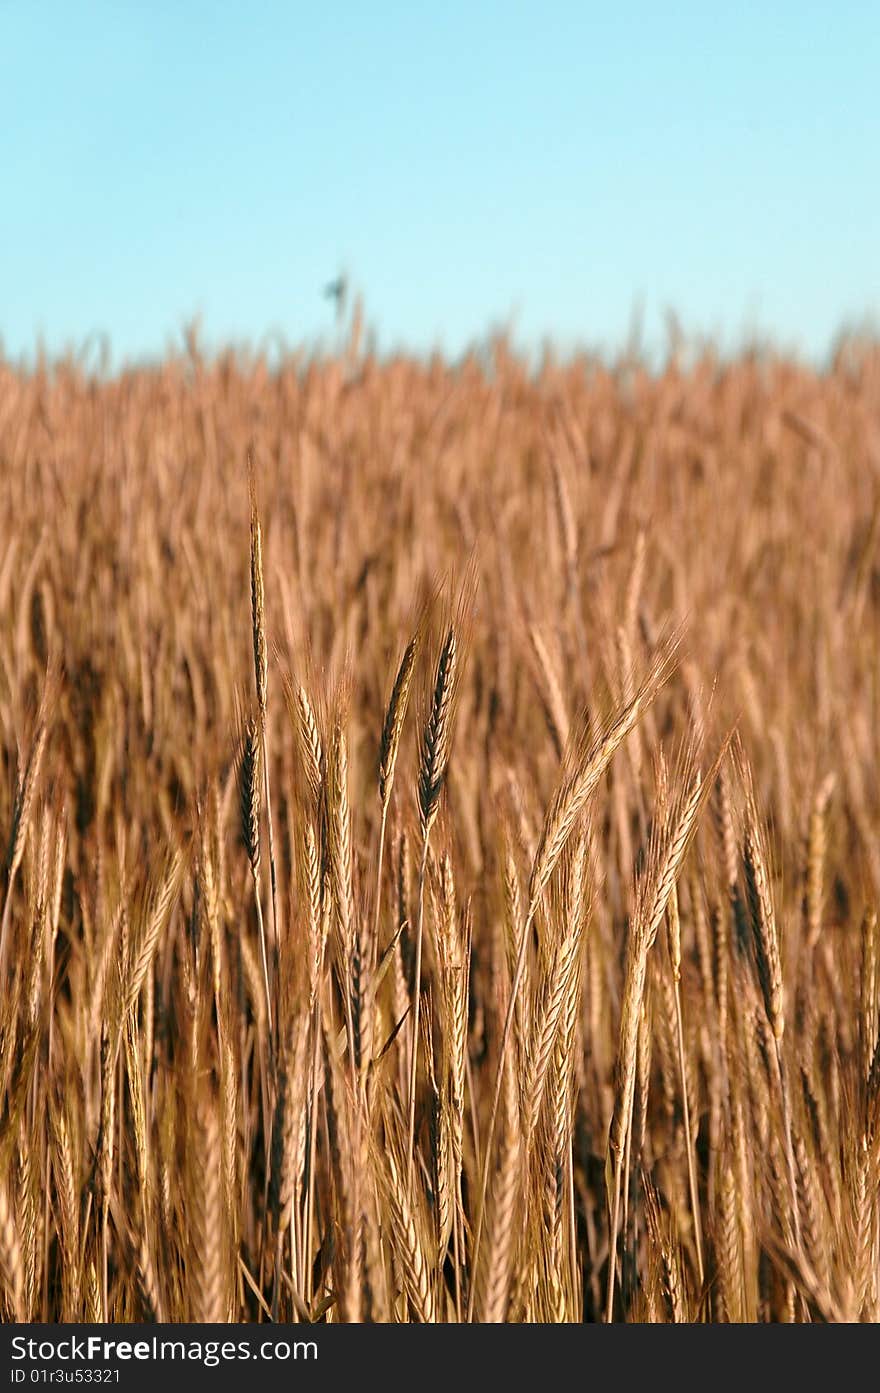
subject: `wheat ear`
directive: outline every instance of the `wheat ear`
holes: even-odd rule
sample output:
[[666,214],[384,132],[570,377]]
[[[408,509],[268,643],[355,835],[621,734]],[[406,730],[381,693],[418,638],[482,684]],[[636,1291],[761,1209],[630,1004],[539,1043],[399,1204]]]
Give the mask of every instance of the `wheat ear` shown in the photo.
[[23,858],[28,826],[47,737],[47,727],[45,721],[40,719],[33,737],[27,761],[16,790],[7,858],[7,883],[2,918],[0,922],[0,979],[4,974],[8,949],[7,936],[13,890],[18,871]]
[[[606,1180],[609,1186],[610,1231],[609,1238],[610,1255],[605,1320],[612,1320],[621,1183],[631,1124],[637,1063],[639,1023],[647,973],[647,962],[681,865],[695,828],[697,816],[709,784],[697,773],[689,791],[683,798],[677,818],[663,845],[656,839],[637,889],[634,912],[628,943],[616,1075],[615,1102],[610,1131]],[[609,1174],[612,1153],[614,1158],[613,1177]]]
[[418,779],[418,801],[422,834],[422,852],[419,871],[418,906],[413,987],[413,1012],[408,1107],[407,1156],[407,1187],[411,1185],[414,1154],[416,1085],[417,1079],[424,911],[424,890],[431,829],[438,813],[440,798],[447,772],[451,746],[454,704],[458,680],[458,648],[455,626],[450,625],[438,660],[432,698],[423,730]]
[[390,696],[381,735],[378,768],[378,784],[380,803],[380,823],[374,919],[374,944],[378,943],[383,864],[388,814],[395,770],[419,644],[419,635],[416,634],[407,645],[400,663]]
[[262,766],[262,749],[258,721],[251,715],[246,720],[241,743],[239,777],[240,807],[242,835],[252,873],[257,915],[268,1032],[270,1061],[274,1059],[274,1035],[272,1002],[265,931],[262,910],[259,880],[261,852],[260,821]]
[[23,1300],[24,1286],[23,1268],[19,1238],[5,1186],[0,1186],[0,1286],[5,1292],[7,1301],[14,1320],[20,1322],[24,1320]]
[[[674,638],[660,653],[635,697],[597,737],[591,739],[585,729],[548,805],[531,871],[527,909],[519,941],[517,956],[500,1044],[488,1130],[485,1142],[473,1252],[474,1267],[479,1252],[490,1169],[492,1148],[500,1101],[504,1066],[524,971],[529,934],[541,897],[574,826],[595,792],[614,754],[658,692],[674,663],[678,642]],[[474,1298],[472,1285],[468,1308],[468,1320],[473,1320]]]

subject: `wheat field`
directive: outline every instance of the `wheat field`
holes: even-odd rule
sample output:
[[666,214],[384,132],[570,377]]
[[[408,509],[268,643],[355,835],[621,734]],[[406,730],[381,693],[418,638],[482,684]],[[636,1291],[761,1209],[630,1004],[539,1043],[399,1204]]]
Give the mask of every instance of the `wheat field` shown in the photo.
[[880,607],[880,350],[846,343],[822,373],[768,354],[647,369],[640,361],[525,364],[502,339],[456,364],[348,353],[318,360],[187,354],[101,380],[73,360],[28,370],[0,365],[0,836],[5,837],[0,945],[0,1298],[5,1319],[24,1321],[858,1321],[880,1316],[880,934],[880,795],[877,788]]

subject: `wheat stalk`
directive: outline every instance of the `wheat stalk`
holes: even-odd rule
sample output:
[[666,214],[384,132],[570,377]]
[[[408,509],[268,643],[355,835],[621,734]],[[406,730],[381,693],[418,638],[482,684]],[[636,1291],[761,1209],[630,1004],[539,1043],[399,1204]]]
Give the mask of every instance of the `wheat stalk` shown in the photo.
[[[276,972],[281,939],[281,926],[279,914],[273,816],[272,811],[268,732],[268,652],[266,634],[265,603],[262,556],[262,533],[257,503],[255,474],[252,459],[248,457],[248,477],[250,512],[250,556],[253,652],[262,754],[262,773],[265,787],[272,912],[273,948],[276,959]],[[272,1029],[272,1013],[270,1009],[269,1013],[270,1033]]]

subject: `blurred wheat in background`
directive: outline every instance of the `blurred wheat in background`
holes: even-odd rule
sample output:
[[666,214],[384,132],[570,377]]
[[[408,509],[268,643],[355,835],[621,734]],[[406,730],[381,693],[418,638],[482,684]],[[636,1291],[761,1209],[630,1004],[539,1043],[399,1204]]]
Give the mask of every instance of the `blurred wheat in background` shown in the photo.
[[880,618],[880,352],[844,346],[823,374],[770,356],[648,370],[578,361],[531,370],[501,343],[456,365],[361,356],[305,362],[190,355],[100,381],[67,364],[0,372],[0,820],[6,842],[0,950],[0,1296],[8,1320],[581,1321],[875,1320],[880,1312],[878,625]]

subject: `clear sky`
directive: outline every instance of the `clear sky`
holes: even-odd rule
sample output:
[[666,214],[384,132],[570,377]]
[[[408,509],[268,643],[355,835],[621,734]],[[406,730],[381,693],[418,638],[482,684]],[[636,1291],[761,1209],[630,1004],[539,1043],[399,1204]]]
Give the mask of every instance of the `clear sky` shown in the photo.
[[662,338],[666,309],[675,309],[687,333],[713,335],[729,348],[755,333],[819,358],[841,326],[880,321],[880,7],[876,0],[730,0],[485,2],[229,3],[158,0],[112,4],[0,0],[0,333],[7,356],[32,351],[40,336],[52,353],[97,331],[109,333],[116,362],[158,354],[196,314],[208,344],[259,339],[276,329],[291,343],[333,342],[333,311],[321,288],[345,267],[382,347],[443,348],[451,354],[503,323],[522,344],[620,348],[640,305],[647,342]]

